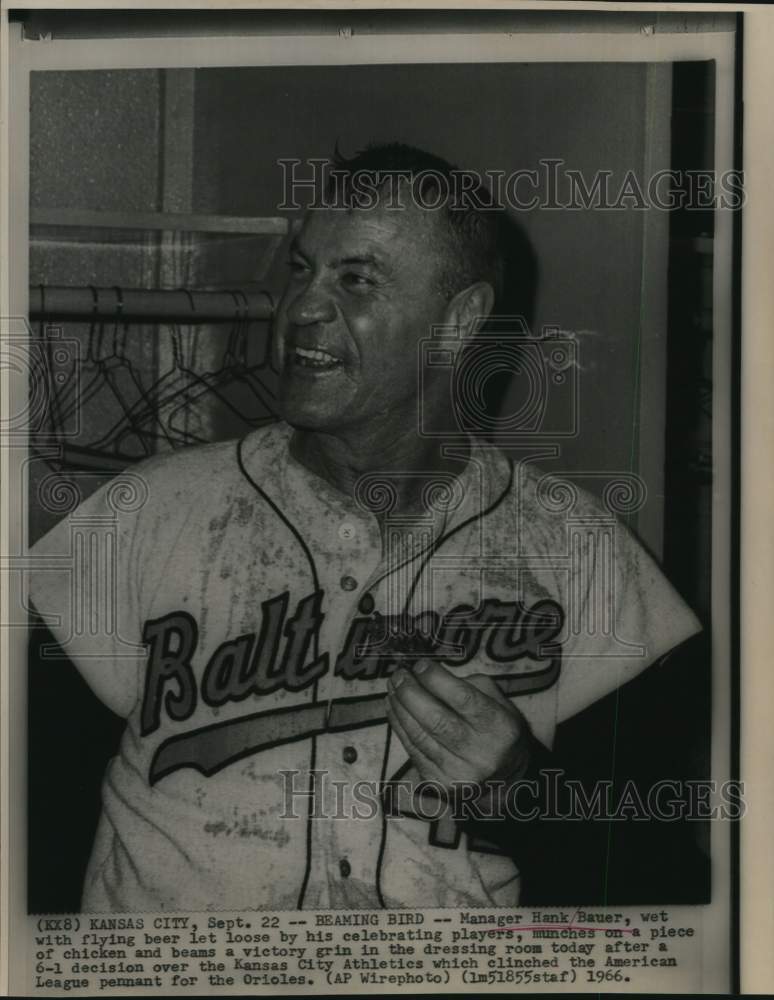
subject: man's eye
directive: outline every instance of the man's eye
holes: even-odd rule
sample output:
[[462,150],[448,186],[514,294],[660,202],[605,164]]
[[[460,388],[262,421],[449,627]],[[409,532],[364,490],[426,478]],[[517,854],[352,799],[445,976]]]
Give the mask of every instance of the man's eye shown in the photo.
[[364,275],[353,272],[347,272],[342,275],[342,283],[349,289],[355,291],[366,291],[373,287],[375,283],[372,279]]
[[307,272],[309,269],[307,265],[302,261],[290,258],[287,262],[287,266],[292,274],[301,274]]

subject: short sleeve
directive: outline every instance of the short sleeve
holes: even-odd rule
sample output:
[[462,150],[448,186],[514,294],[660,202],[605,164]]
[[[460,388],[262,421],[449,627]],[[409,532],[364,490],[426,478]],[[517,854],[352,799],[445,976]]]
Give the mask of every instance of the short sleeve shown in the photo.
[[137,570],[141,512],[148,495],[146,480],[133,471],[122,473],[96,491],[59,521],[28,553],[28,593],[32,605],[96,695],[112,710],[126,718],[134,706],[139,694],[139,674],[146,655],[140,632],[139,583]]
[[702,629],[699,621],[632,533],[618,520],[590,519],[574,533],[567,603],[567,614],[562,673],[559,686],[558,721],[567,719],[630,680],[669,651]]

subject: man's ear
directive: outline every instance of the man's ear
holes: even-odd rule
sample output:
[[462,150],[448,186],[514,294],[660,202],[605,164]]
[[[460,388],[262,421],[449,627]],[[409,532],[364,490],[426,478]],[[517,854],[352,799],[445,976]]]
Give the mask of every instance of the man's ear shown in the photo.
[[488,282],[480,281],[458,292],[449,302],[446,307],[444,321],[446,325],[458,326],[463,335],[468,333],[472,324],[481,322],[489,316],[494,305],[494,290]]

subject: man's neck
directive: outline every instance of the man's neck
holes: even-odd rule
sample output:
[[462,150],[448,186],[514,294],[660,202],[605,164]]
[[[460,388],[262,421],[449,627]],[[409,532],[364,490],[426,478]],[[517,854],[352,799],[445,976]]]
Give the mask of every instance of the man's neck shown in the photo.
[[336,435],[315,431],[296,429],[291,439],[290,447],[293,457],[311,471],[320,476],[336,489],[350,497],[354,496],[356,484],[363,475],[372,472],[383,472],[389,479],[389,485],[396,490],[396,505],[394,510],[409,513],[423,511],[421,499],[428,480],[433,474],[443,472],[458,476],[465,466],[469,453],[469,445],[455,444],[453,457],[443,455],[443,439],[421,437],[413,426],[410,431],[398,431],[379,439],[362,435]]

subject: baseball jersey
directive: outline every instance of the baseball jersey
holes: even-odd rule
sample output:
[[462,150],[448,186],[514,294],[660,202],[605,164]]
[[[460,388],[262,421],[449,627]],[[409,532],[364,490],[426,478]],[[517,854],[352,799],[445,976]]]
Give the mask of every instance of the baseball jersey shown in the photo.
[[395,486],[388,475],[364,476],[353,496],[344,495],[293,458],[289,445],[292,429],[281,421],[234,440],[160,455],[131,468],[91,495],[34,547],[29,596],[67,654],[102,701],[127,720],[120,746],[103,779],[101,815],[83,892],[84,911],[221,910],[515,905],[519,899],[520,875],[512,859],[383,791],[410,771],[407,754],[385,718],[385,685],[405,649],[426,651],[459,676],[491,674],[527,718],[536,737],[550,747],[557,724],[626,681],[699,628],[698,622],[632,535],[600,503],[574,487],[475,439],[458,475],[430,478],[423,486],[428,513],[405,520],[391,512]]

